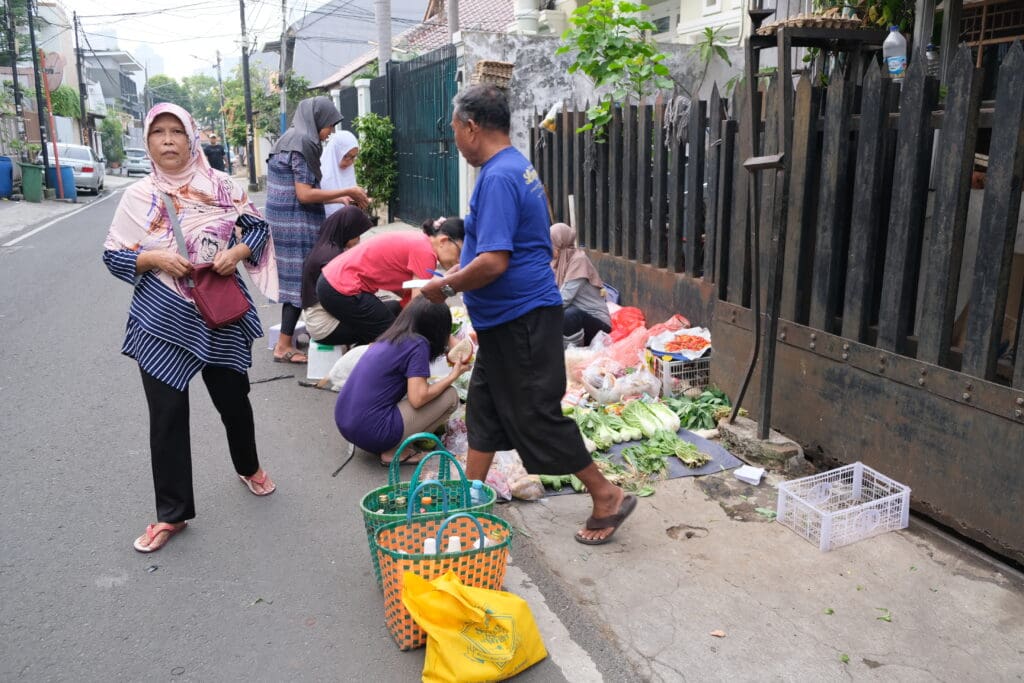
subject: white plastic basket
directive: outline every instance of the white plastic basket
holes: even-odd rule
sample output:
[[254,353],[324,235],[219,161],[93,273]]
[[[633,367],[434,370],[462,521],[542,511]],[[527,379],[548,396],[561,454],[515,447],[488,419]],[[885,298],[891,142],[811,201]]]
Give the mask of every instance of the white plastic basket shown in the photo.
[[680,360],[666,360],[649,352],[651,371],[662,381],[662,389],[661,393],[663,397],[674,396],[685,394],[687,390],[692,389],[702,393],[710,384],[710,371],[711,357],[707,356],[690,361]]
[[859,461],[824,473],[785,482],[779,485],[777,508],[777,520],[819,547],[820,551],[827,551],[888,531],[907,528],[909,521],[910,488],[883,475]]

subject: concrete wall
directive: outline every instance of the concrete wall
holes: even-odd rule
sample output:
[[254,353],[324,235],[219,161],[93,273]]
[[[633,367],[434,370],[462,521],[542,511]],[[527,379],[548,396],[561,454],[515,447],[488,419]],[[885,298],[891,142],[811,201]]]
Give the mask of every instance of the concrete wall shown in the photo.
[[[464,59],[462,67],[466,84],[480,59],[515,63],[510,91],[512,114],[512,143],[525,154],[529,153],[529,130],[534,111],[545,112],[555,103],[565,99],[581,104],[595,99],[595,91],[589,79],[578,74],[568,74],[568,67],[573,62],[572,54],[556,55],[555,52],[562,42],[556,37],[468,32],[463,32]],[[701,74],[696,56],[690,54],[690,46],[661,43],[660,48],[668,56],[665,62],[674,80],[688,89],[693,89]],[[701,91],[703,97],[710,91],[714,78],[722,85],[737,70],[728,68],[723,64],[716,64],[709,72]],[[731,50],[734,64],[741,63],[739,49]]]

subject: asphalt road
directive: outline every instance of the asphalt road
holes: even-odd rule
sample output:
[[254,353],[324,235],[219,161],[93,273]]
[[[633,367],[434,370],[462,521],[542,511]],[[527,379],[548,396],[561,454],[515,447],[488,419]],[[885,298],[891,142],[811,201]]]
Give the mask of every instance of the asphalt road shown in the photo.
[[[264,340],[257,340],[250,375],[261,460],[279,486],[270,498],[254,498],[233,474],[222,427],[200,380],[192,384],[192,436],[197,518],[162,550],[149,556],[134,552],[130,543],[154,518],[145,403],[136,363],[119,353],[132,288],[109,275],[100,258],[103,240],[120,193],[107,191],[78,212],[10,246],[0,247],[0,336],[4,355],[0,369],[0,600],[0,680],[171,680],[222,681],[343,680],[410,681],[420,679],[424,651],[400,653],[384,626],[381,596],[373,581],[358,502],[363,493],[382,484],[386,473],[376,463],[356,460],[332,478],[347,449],[331,419],[334,394],[298,386],[303,371],[272,362]],[[519,677],[520,681],[630,680],[633,675],[585,612],[567,600],[555,573],[535,561],[528,537],[521,535],[513,551],[515,591],[528,592],[535,614],[563,637],[547,639],[551,657]],[[259,311],[266,327],[279,321],[278,307],[263,303]]]

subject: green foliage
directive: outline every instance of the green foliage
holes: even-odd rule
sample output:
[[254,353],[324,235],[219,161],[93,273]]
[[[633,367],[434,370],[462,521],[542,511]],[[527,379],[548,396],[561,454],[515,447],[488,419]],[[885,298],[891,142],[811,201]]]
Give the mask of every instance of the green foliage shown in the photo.
[[182,78],[182,88],[191,103],[190,113],[200,126],[207,129],[219,129],[221,120],[219,87],[218,82],[215,78],[205,75],[198,75]]
[[124,155],[123,150],[123,131],[122,124],[112,111],[103,121],[100,127],[102,143],[103,153],[109,163],[118,163],[122,161]]
[[851,10],[868,24],[882,28],[887,28],[894,25],[899,26],[902,32],[909,32],[913,27],[914,22],[915,0],[814,0],[814,10],[818,12],[835,7]]
[[667,56],[658,51],[648,35],[656,30],[654,23],[638,18],[637,14],[648,9],[646,5],[617,0],[595,0],[574,10],[569,20],[574,25],[562,34],[563,45],[558,48],[556,54],[575,52],[575,60],[569,67],[569,73],[579,72],[589,77],[597,89],[605,89],[597,103],[587,111],[588,122],[578,131],[593,130],[597,141],[603,141],[605,128],[611,119],[611,104],[616,100],[640,99],[659,90],[673,87],[668,68],[662,63]]
[[[690,55],[696,55],[702,67],[702,74],[695,89],[690,95],[691,99],[697,99],[711,64],[716,59],[720,59],[731,67],[731,61],[725,48],[721,43],[726,37],[723,33],[723,28],[715,28],[705,27],[700,40],[690,50]],[[733,78],[726,85],[726,93],[730,88],[729,83],[732,82],[732,87],[736,86]]]
[[149,92],[150,101],[154,104],[165,102],[176,104],[191,112],[192,104],[187,92],[174,78],[161,74],[149,78],[146,87]]
[[355,168],[358,181],[374,201],[375,208],[381,208],[393,199],[396,185],[397,171],[393,140],[394,126],[390,119],[372,113],[368,113],[355,119],[354,128],[359,140],[359,153],[355,162]]
[[[250,70],[250,83],[254,129],[273,141],[280,136],[279,114],[279,91],[271,85],[268,71],[253,66]],[[234,77],[224,82],[224,111],[227,124],[227,138],[232,145],[245,145],[246,136],[244,94],[239,66]],[[301,100],[311,96],[308,90],[310,81],[289,71],[286,82],[289,122],[291,115]]]
[[50,97],[54,115],[75,118],[81,118],[81,111],[79,95],[74,89],[66,85],[62,85],[51,92]]

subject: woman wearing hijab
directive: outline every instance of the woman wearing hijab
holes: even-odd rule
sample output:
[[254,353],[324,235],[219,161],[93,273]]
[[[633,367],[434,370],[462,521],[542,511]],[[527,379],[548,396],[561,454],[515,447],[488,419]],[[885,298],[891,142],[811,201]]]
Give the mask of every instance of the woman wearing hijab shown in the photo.
[[[352,133],[342,129],[330,136],[325,144],[321,159],[321,166],[323,174],[321,188],[326,190],[352,188],[358,186],[355,171],[354,162],[359,153],[358,141]],[[326,204],[324,208],[328,217],[341,209],[343,205],[352,203],[348,197],[342,197],[341,203]]]
[[[227,433],[229,450],[238,478],[254,495],[266,496],[276,489],[258,460],[247,370],[251,365],[252,340],[263,336],[261,323],[237,266],[241,261],[261,293],[270,298],[278,296],[274,250],[267,224],[258,214],[243,189],[224,173],[211,169],[201,147],[198,129],[191,115],[176,104],[160,103],[146,117],[144,132],[153,172],[127,189],[119,204],[104,245],[103,261],[114,276],[134,285],[122,353],[138,361],[148,408],[152,473],[154,478],[157,518],[133,544],[140,553],[158,551],[195,516],[190,445],[188,383],[200,372]],[[218,274],[235,277],[251,306],[239,321],[217,329],[208,329],[194,304],[189,276],[194,264],[209,263]],[[168,201],[179,223],[188,257],[179,252]]]
[[301,312],[301,281],[303,264],[316,240],[325,217],[324,204],[339,203],[346,197],[362,208],[368,205],[367,196],[361,188],[351,186],[339,189],[322,189],[321,145],[342,117],[329,98],[321,96],[300,101],[290,128],[276,143],[268,160],[268,170],[266,215],[274,237],[279,278],[279,294],[276,300],[282,303],[281,330],[273,353],[275,362],[307,363],[308,357],[292,349],[292,337]]
[[554,255],[553,265],[557,282],[563,301],[563,337],[570,342],[580,341],[585,347],[599,331],[611,332],[611,320],[603,289],[604,284],[594,265],[583,251],[575,246],[576,236],[575,229],[563,223],[553,224],[550,230]]
[[336,332],[339,326],[339,320],[325,310],[319,301],[316,290],[319,277],[324,266],[341,253],[359,244],[361,235],[371,227],[370,220],[362,210],[353,206],[344,206],[326,218],[322,226],[318,240],[304,263],[301,290],[302,306],[306,321],[306,328],[312,340],[329,345],[341,345],[345,343]]

